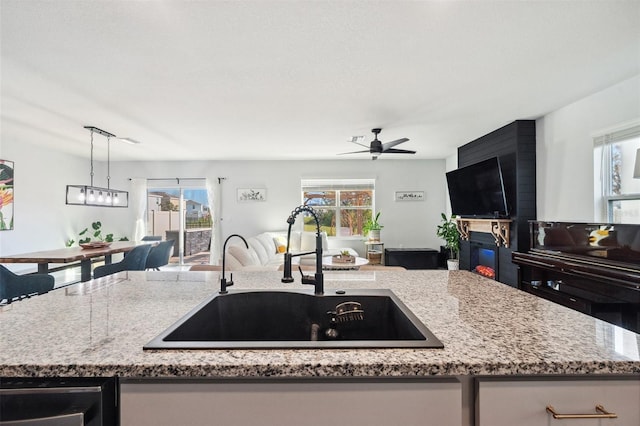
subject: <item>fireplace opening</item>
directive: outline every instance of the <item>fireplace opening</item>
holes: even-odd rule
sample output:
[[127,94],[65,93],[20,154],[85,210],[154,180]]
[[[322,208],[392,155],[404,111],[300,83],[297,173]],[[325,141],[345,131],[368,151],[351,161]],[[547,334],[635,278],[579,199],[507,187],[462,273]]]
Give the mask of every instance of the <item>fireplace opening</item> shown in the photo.
[[471,264],[470,262],[471,270],[479,274],[492,279],[497,279],[497,247],[482,243],[472,242],[470,246]]

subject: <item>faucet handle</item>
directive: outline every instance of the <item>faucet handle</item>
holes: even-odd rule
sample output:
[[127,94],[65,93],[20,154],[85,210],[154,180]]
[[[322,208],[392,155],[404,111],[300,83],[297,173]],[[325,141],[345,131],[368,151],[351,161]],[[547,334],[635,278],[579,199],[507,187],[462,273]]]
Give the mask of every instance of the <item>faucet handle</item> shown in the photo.
[[304,275],[304,274],[301,267],[299,265],[298,267],[299,271],[301,275],[301,283],[303,284],[307,284],[314,285],[316,281],[314,277],[310,275]]
[[229,286],[233,286],[234,282],[233,284],[233,274],[231,271],[230,276],[230,278],[228,282],[226,282],[226,286],[229,287]]

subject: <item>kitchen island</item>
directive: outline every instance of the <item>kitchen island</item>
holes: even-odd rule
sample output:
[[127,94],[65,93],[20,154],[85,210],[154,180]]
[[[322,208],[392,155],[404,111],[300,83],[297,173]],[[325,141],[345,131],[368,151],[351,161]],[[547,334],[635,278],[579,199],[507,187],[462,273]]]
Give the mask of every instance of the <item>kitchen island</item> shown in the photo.
[[[177,350],[142,351],[145,344],[219,289],[219,272],[126,272],[55,290],[47,294],[0,308],[0,377],[69,377],[120,377],[122,383],[148,380],[249,378],[258,379],[377,378],[388,379],[457,379],[463,383],[463,399],[473,400],[470,378],[477,376],[589,376],[596,379],[613,375],[640,380],[640,335],[466,271],[429,270],[400,272],[372,271],[326,272],[325,293],[341,289],[390,288],[444,345],[444,349],[226,350],[187,351]],[[229,290],[300,288],[301,283],[281,284],[281,272],[234,272],[235,286]]]

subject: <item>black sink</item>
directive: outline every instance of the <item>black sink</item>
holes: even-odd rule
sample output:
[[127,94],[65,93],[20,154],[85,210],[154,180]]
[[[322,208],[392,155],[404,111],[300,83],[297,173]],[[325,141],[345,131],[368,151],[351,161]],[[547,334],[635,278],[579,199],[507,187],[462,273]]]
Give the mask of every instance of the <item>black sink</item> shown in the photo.
[[[144,349],[206,349],[229,348],[444,348],[442,344],[390,290],[356,290],[340,291],[318,296],[306,291],[248,291],[232,291],[224,295],[217,294],[201,304],[144,346]],[[335,308],[341,304],[347,311],[340,314],[341,307]]]

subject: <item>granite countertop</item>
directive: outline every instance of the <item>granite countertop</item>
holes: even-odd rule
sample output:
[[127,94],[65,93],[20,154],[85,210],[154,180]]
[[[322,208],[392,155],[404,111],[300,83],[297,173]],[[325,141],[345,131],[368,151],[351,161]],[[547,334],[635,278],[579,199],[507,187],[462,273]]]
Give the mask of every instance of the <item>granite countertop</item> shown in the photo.
[[[127,272],[55,290],[47,294],[0,308],[0,376],[103,376],[144,377],[243,377],[392,376],[551,374],[640,374],[640,335],[628,331],[467,271],[372,271],[328,272],[325,276],[325,290],[390,288],[444,344],[444,349],[326,349],[163,351],[143,351],[142,346],[219,289],[219,272]],[[234,272],[235,286],[229,290],[303,287],[300,283],[281,284],[281,272]]]

